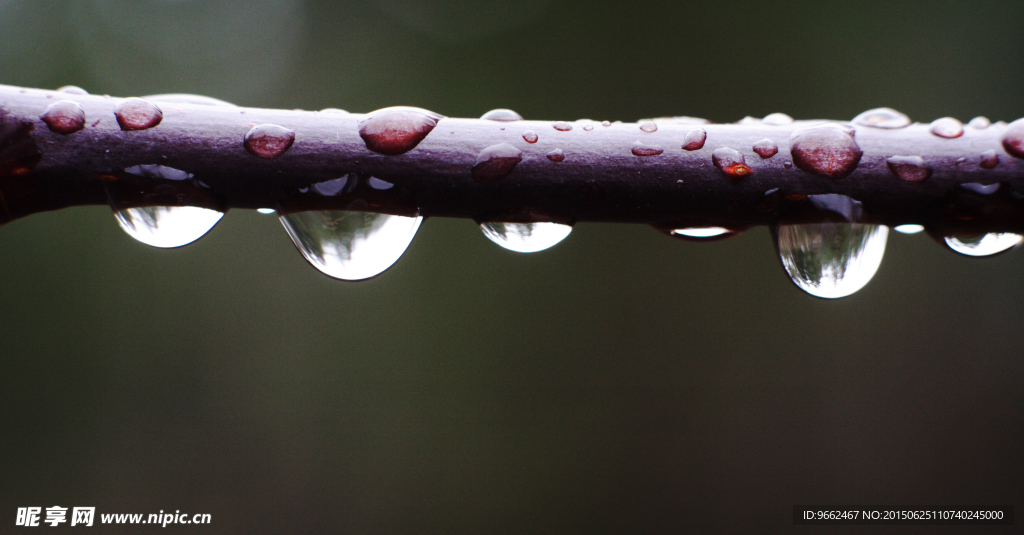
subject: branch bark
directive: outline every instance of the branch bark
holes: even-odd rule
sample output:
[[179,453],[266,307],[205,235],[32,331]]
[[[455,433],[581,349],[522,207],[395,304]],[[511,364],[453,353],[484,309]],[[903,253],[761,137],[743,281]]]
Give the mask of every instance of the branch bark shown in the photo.
[[[949,138],[958,125],[949,121],[889,128],[830,121],[744,120],[737,124],[710,124],[690,118],[668,118],[638,123],[568,122],[441,118],[413,108],[368,115],[156,102],[160,118],[140,100],[0,86],[0,220],[4,223],[37,212],[78,205],[112,204],[118,208],[149,205],[191,205],[219,209],[272,207],[283,213],[308,210],[358,210],[410,215],[471,218],[478,221],[639,222],[665,228],[718,226],[738,231],[753,226],[817,220],[826,217],[805,200],[808,195],[836,193],[862,202],[865,221],[891,225],[919,223],[938,233],[1002,231],[1024,233],[1024,154],[1013,155],[1015,135],[1024,139],[1024,122],[964,128],[961,136]],[[348,175],[352,178],[338,195],[325,195],[312,185]],[[73,106],[46,116],[59,100],[78,104],[84,117],[79,129]],[[168,168],[184,172],[172,179],[151,170]],[[963,184],[1000,185],[989,189]],[[699,129],[707,139],[698,147]]]

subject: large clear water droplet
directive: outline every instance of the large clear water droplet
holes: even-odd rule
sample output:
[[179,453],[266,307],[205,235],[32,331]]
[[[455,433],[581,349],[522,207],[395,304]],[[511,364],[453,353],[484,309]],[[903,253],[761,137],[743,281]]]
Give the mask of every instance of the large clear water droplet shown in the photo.
[[863,288],[873,277],[879,268],[884,254],[888,233],[887,226],[852,223],[817,223],[780,226],[774,230],[777,249],[783,265],[793,282],[804,291],[817,297],[832,299],[848,296]]
[[548,222],[516,223],[489,222],[480,224],[480,228],[489,239],[502,247],[515,252],[528,253],[541,251],[550,248],[563,240],[570,234],[572,227],[568,225]]
[[991,256],[1008,250],[1017,246],[1024,240],[1024,236],[1011,233],[989,233],[979,236],[964,237],[966,236],[946,237],[945,242],[949,248],[958,253],[969,256],[978,257]]
[[408,248],[422,221],[423,217],[411,217],[355,211],[305,211],[280,216],[280,220],[293,242],[305,259],[318,270],[331,277],[343,280],[364,280],[378,275],[393,265]]
[[151,206],[147,207],[130,208],[114,212],[120,227],[133,238],[150,246],[162,248],[171,248],[180,247],[196,241],[212,229],[224,215],[222,212],[205,208],[189,206]]

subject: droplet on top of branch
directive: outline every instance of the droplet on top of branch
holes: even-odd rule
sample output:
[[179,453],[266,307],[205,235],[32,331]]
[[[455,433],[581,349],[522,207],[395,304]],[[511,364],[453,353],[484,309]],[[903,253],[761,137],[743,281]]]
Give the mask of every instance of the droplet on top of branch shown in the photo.
[[70,135],[83,129],[85,125],[85,112],[81,105],[76,102],[68,100],[61,100],[49,105],[41,118],[52,132],[62,135]]
[[406,107],[389,107],[372,112],[359,122],[359,135],[364,141],[368,149],[377,153],[391,156],[403,154],[413,149],[431,132],[443,116],[420,108]]

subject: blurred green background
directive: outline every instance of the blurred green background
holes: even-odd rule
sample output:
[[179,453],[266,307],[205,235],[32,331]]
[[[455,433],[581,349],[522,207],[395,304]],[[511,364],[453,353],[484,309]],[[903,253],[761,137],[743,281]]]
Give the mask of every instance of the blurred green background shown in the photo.
[[[386,274],[361,284],[332,281],[305,264],[274,217],[233,210],[207,237],[181,250],[157,250],[135,242],[119,229],[108,208],[90,207],[36,215],[0,228],[2,363],[0,525],[12,526],[17,506],[96,506],[99,513],[211,512],[214,525],[172,528],[205,533],[626,533],[630,532],[789,533],[793,504],[1011,504],[1024,506],[1024,276],[1024,252],[977,260],[951,253],[924,236],[891,235],[886,259],[872,283],[850,298],[828,302],[809,297],[788,282],[764,228],[713,245],[678,242],[640,225],[579,224],[567,241],[546,252],[521,256],[492,245],[469,220],[428,219],[406,255]],[[945,116],[1012,120],[1024,115],[1024,2],[616,2],[537,0],[474,3],[464,0],[266,1],[0,0],[0,83],[48,88],[69,84],[119,96],[174,92],[204,94],[248,106],[366,111],[393,105],[415,105],[455,117],[475,117],[494,107],[511,107],[530,119],[633,119],[663,115],[694,115],[721,122],[782,111],[795,117],[848,119],[870,107],[891,106],[922,122]],[[950,526],[929,533],[970,531]]]

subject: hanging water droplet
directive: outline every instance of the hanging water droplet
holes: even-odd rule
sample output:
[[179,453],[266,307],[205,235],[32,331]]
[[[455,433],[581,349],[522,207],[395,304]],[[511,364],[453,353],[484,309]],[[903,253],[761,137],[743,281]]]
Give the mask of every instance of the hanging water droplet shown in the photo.
[[485,148],[479,153],[472,171],[472,176],[477,182],[490,183],[498,181],[506,177],[522,160],[522,153],[516,148],[506,143],[501,143]]
[[639,141],[636,141],[632,147],[631,151],[633,155],[642,157],[651,156],[656,156],[662,154],[664,151],[661,145],[653,144],[646,144]]
[[372,176],[368,179],[367,183],[371,188],[377,190],[382,190],[380,191],[391,189],[394,185],[394,184],[378,178]]
[[778,145],[770,139],[766,138],[756,142],[753,146],[753,151],[759,155],[763,159],[767,159],[772,157],[778,153]]
[[764,117],[762,120],[763,123],[774,126],[778,126],[790,124],[794,122],[794,119],[790,116],[784,113],[773,113]]
[[1000,187],[999,183],[990,184],[974,183],[962,183],[958,185],[964,189],[980,195],[990,195],[996,192]]
[[329,197],[334,196],[342,192],[350,182],[348,174],[339,178],[313,184],[312,189],[320,195]]
[[791,135],[790,145],[794,163],[802,170],[831,178],[842,178],[852,173],[856,168],[863,153],[853,137],[852,131],[840,125],[828,124],[797,131]]
[[894,230],[903,234],[911,235],[919,233],[923,231],[925,227],[919,224],[905,224],[894,227]]
[[124,100],[117,105],[114,109],[114,113],[122,131],[134,131],[148,129],[157,126],[162,120],[163,114],[159,107],[152,102],[141,98],[132,97]]
[[925,180],[931,176],[932,169],[924,163],[924,160],[918,156],[893,156],[886,160],[887,165],[891,172],[901,179],[910,182],[920,182]]
[[519,121],[524,119],[521,115],[514,111],[509,109],[494,109],[487,112],[481,116],[481,119],[486,120],[505,122]]
[[247,151],[262,158],[273,159],[285,153],[293,144],[295,140],[295,131],[275,124],[260,124],[249,130],[244,137],[244,146]]
[[957,236],[944,238],[945,242],[950,249],[963,255],[975,257],[982,257],[995,255],[1004,252],[1017,246],[1024,240],[1024,236],[1011,233],[990,233],[978,236]]
[[562,121],[552,123],[552,127],[556,130],[561,131],[568,131],[572,130],[572,126],[566,122]]
[[738,183],[739,180],[751,173],[751,168],[745,164],[745,160],[742,154],[734,149],[726,147],[722,147],[715,150],[712,154],[712,158],[713,164],[725,174],[733,184]]
[[643,131],[649,133],[656,132],[658,128],[655,122],[651,121],[645,121],[640,124],[639,128]]
[[150,206],[119,210],[114,214],[121,228],[131,237],[143,243],[154,247],[165,248],[181,247],[197,240],[210,231],[224,215],[222,212],[193,206]]
[[994,150],[989,150],[981,153],[980,157],[979,166],[984,169],[992,169],[999,165],[999,160],[998,156]]
[[885,226],[853,223],[815,223],[813,224],[787,225],[773,229],[777,249],[784,268],[797,286],[813,296],[830,299],[848,296],[863,288],[875,275],[883,258],[889,229]]
[[389,107],[372,112],[359,122],[359,135],[364,141],[368,149],[377,153],[392,156],[402,154],[415,148],[434,128],[443,116],[420,108],[408,107]]
[[125,172],[138,176],[153,179],[161,179],[178,181],[192,179],[194,175],[185,171],[165,166],[151,164],[133,166],[126,168]]
[[309,211],[282,215],[280,220],[296,247],[307,261],[321,272],[333,278],[345,280],[361,280],[373,277],[385,271],[395,263],[408,248],[422,221],[423,217],[410,217],[354,211]]
[[982,130],[987,128],[991,125],[991,121],[986,117],[982,116],[979,116],[974,118],[969,121],[968,126],[975,129]]
[[264,215],[268,215],[276,213],[276,210],[272,208],[260,208],[256,209],[257,212]]
[[861,202],[842,194],[818,194],[805,196],[815,208],[823,212],[831,212],[840,215],[849,222],[856,222],[862,219],[863,211],[863,205]]
[[86,121],[84,109],[76,102],[68,100],[60,100],[48,106],[41,118],[52,132],[62,135],[70,135],[83,129]]
[[689,151],[699,150],[704,146],[707,136],[706,131],[702,128],[697,128],[689,131],[683,139],[682,149]]
[[908,116],[890,108],[884,107],[866,111],[856,116],[852,121],[854,124],[878,128],[889,129],[896,129],[905,127],[910,125],[911,121]]
[[555,148],[555,149],[547,153],[546,156],[549,160],[553,162],[558,163],[563,161],[565,157],[563,152],[560,148]]
[[742,233],[721,227],[690,227],[673,229],[667,231],[671,236],[688,241],[703,242],[716,241],[732,237]]
[[549,248],[564,240],[571,232],[573,226],[549,222],[519,223],[486,222],[479,225],[485,236],[495,243],[506,249],[517,252],[524,253],[538,252]]
[[525,141],[532,144],[538,142],[538,137],[536,133],[531,130],[526,130],[528,131],[523,132],[522,136]]
[[148,95],[141,98],[155,102],[160,102],[174,104],[185,104],[209,106],[232,107],[237,107],[235,104],[211,97],[201,95],[180,93],[172,93],[170,94],[164,94]]
[[962,136],[964,132],[962,123],[957,119],[949,117],[945,117],[936,120],[931,123],[929,130],[932,134],[940,137],[950,139]]
[[1002,139],[1002,144],[1007,153],[1016,158],[1024,159],[1024,119],[1019,119],[1009,124]]
[[62,93],[78,95],[89,95],[88,91],[80,87],[73,85],[66,85],[57,89],[56,91]]

